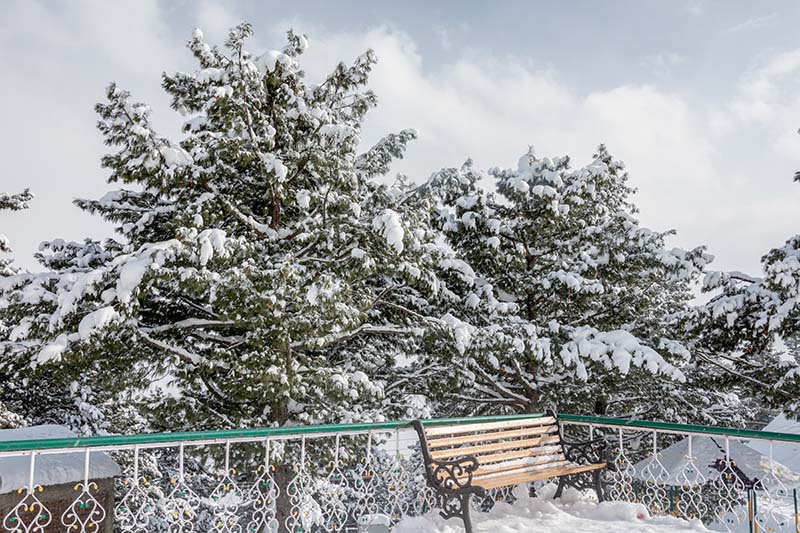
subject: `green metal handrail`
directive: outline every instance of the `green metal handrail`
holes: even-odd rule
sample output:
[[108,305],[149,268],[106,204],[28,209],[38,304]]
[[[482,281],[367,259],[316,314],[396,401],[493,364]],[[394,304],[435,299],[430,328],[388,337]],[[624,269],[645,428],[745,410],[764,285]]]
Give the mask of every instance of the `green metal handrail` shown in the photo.
[[[358,432],[377,432],[411,428],[411,421],[386,421],[381,422],[295,426],[249,429],[154,433],[66,438],[35,439],[0,442],[0,452],[12,452],[74,448],[90,448],[167,443],[185,443],[200,441],[279,437],[296,435],[349,433]],[[434,426],[475,422],[490,422],[547,417],[546,413],[514,415],[434,419],[424,420],[423,425]]]
[[631,429],[643,429],[668,432],[715,435],[751,439],[770,440],[800,443],[800,435],[786,433],[768,432],[757,430],[684,424],[676,424],[672,423],[591,416],[567,414],[558,414],[559,421],[602,426],[612,426]]
[[[203,441],[222,441],[236,439],[252,439],[322,434],[380,432],[411,428],[411,420],[378,422],[277,427],[249,429],[154,433],[84,437],[21,440],[0,442],[0,453],[76,448],[93,448],[121,446],[184,443]],[[696,425],[566,414],[558,414],[560,422],[625,428],[632,430],[650,430],[679,433],[714,435],[751,439],[769,440],[800,443],[800,435],[734,428]],[[435,426],[481,422],[491,422],[537,418],[545,417],[545,413],[499,416],[467,417],[423,420],[424,426]]]

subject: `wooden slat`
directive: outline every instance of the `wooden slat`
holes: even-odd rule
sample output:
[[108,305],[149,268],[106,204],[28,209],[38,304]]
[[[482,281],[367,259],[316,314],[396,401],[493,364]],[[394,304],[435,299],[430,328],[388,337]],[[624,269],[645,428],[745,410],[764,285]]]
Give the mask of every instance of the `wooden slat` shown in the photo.
[[474,435],[470,435],[455,437],[438,438],[428,440],[428,445],[430,449],[480,442],[490,442],[513,438],[545,434],[556,433],[558,429],[554,424],[549,426],[532,427],[507,431],[500,431],[479,433]]
[[481,465],[495,463],[515,459],[545,455],[562,453],[562,447],[558,445],[544,446],[522,450],[481,455],[477,455],[476,457]]
[[559,435],[552,436],[545,436],[537,438],[516,440],[473,446],[433,451],[430,454],[431,458],[435,460],[466,456],[473,456],[477,454],[488,452],[509,450],[521,448],[531,448],[561,441]]
[[557,421],[552,417],[542,417],[540,418],[512,420],[507,421],[484,423],[460,424],[456,425],[427,427],[424,429],[426,436],[433,437],[443,435],[452,435],[476,432],[522,427],[548,425],[552,425]]
[[[542,468],[546,465],[556,463],[568,463],[563,454],[559,454],[548,458],[530,462],[511,464],[496,464],[492,466],[480,466],[473,474],[473,478],[494,474],[499,474],[505,472],[524,470],[536,467]],[[461,478],[468,477],[467,473],[457,477]]]
[[509,478],[527,475],[531,473],[537,473],[545,471],[550,472],[565,470],[578,466],[564,459],[562,460],[541,465],[539,464],[522,464],[512,465],[501,471],[495,472],[487,472],[473,476],[473,484],[480,484],[480,480],[498,478]]
[[477,480],[473,479],[473,485],[482,487],[488,489],[516,485],[523,483],[549,478],[586,472],[606,467],[606,464],[595,464],[593,465],[576,465],[565,467],[531,470],[520,474],[490,476]]

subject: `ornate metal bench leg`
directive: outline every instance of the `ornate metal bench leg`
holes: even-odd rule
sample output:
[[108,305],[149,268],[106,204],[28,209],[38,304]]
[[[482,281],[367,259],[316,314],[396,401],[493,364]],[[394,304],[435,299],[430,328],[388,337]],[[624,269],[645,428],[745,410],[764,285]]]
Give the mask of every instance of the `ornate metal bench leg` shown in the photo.
[[[577,481],[572,479],[573,476],[563,476],[558,478],[558,482],[557,489],[554,495],[554,499],[560,498],[563,494],[564,488],[568,486],[576,488],[580,490],[587,488],[593,488],[597,494],[598,502],[603,502],[605,499],[602,477],[602,470],[598,469],[591,472],[592,480],[591,486],[585,483],[586,478]],[[589,474],[585,473],[582,476]]]
[[605,500],[603,487],[602,484],[602,469],[592,471],[594,488],[598,498],[598,502],[602,502]]
[[554,499],[556,499],[561,498],[564,488],[566,485],[566,478],[567,477],[563,476],[558,478],[558,482],[557,489],[554,495]]
[[465,528],[465,533],[473,533],[472,527],[470,511],[470,504],[471,494],[467,493],[461,495],[462,516]]
[[442,509],[439,514],[445,519],[456,518],[461,518],[465,527],[466,533],[472,533],[472,526],[470,512],[470,502],[472,493],[468,492],[461,492],[460,494],[445,496]]

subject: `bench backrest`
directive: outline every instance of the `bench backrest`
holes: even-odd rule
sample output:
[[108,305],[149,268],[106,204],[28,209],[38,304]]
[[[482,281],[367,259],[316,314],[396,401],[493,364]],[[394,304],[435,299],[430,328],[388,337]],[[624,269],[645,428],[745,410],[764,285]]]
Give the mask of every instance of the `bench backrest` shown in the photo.
[[474,457],[481,467],[474,473],[477,477],[483,472],[501,473],[505,470],[511,471],[528,466],[541,466],[542,468],[563,463],[565,459],[556,417],[546,416],[545,417],[482,423],[471,423],[446,426],[423,427],[425,439],[423,445],[431,461],[436,462],[448,462]]

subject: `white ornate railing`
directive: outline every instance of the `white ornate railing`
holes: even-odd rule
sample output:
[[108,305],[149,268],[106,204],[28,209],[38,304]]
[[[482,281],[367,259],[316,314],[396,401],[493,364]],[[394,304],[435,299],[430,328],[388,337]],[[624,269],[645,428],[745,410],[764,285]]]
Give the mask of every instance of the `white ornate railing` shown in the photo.
[[608,458],[613,467],[605,472],[607,499],[642,503],[654,514],[669,514],[687,519],[700,519],[712,530],[741,533],[800,532],[797,491],[800,486],[800,474],[774,460],[776,447],[795,446],[800,442],[799,435],[721,428],[567,415],[562,415],[561,420],[565,433],[596,438],[603,435],[609,444]]
[[[3,457],[24,457],[27,462],[27,482],[16,490],[18,502],[2,516],[2,530],[12,533],[46,533],[53,531],[88,533],[112,531],[124,532],[231,533],[278,531],[303,532],[388,531],[401,517],[421,514],[439,505],[435,492],[426,485],[416,435],[405,422],[231,431],[0,442],[0,471]],[[47,454],[63,458],[65,469],[75,471],[75,463],[80,461],[81,479],[70,479],[68,502],[58,477],[38,470],[36,460]],[[111,455],[122,468],[121,475],[112,480],[95,479],[91,465],[103,455]]]
[[[118,532],[222,533],[388,531],[401,517],[419,515],[441,505],[436,493],[426,485],[416,435],[405,422],[226,431],[0,442],[0,479],[5,458],[14,457],[25,465],[26,477],[15,490],[15,504],[2,510],[2,531],[13,533],[73,532],[77,533]],[[775,448],[790,443],[800,443],[800,436],[750,431],[617,420],[564,415],[560,418],[567,437],[606,437],[610,462],[615,466],[604,473],[606,498],[644,504],[652,513],[702,519],[712,529],[734,532],[800,532],[797,516],[797,492],[800,476],[772,459]],[[67,487],[54,471],[44,471],[40,465],[44,456],[58,457],[73,474]],[[121,466],[121,474],[110,480],[94,466],[109,455]],[[486,501],[474,501],[475,510],[486,510],[497,500],[512,500],[511,490],[495,490]],[[0,482],[0,502],[11,500],[3,493],[7,487]],[[432,424],[453,424],[457,419],[428,421]]]

